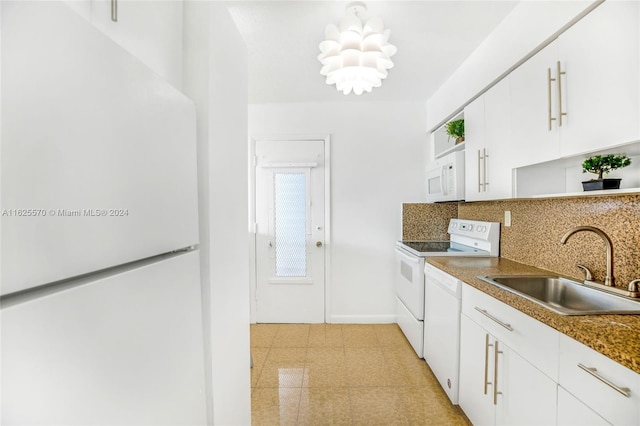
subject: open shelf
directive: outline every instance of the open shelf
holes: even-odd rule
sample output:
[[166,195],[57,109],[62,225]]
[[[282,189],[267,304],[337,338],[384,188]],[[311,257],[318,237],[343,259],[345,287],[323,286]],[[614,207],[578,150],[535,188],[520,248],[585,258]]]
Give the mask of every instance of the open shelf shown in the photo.
[[[515,198],[545,198],[612,195],[640,192],[640,140],[632,143],[602,150],[523,167],[515,169]],[[581,182],[591,179],[594,175],[582,173],[581,163],[587,158],[593,155],[611,154],[624,153],[631,158],[631,166],[613,171],[606,177],[615,178],[622,178],[621,188],[617,190],[583,191]]]
[[[433,154],[433,158],[436,159],[453,152],[465,149],[464,148],[464,142],[457,144],[455,143],[455,139],[449,136],[446,132],[445,123],[431,134],[432,138]],[[461,112],[450,120],[449,121],[464,119],[464,113]]]

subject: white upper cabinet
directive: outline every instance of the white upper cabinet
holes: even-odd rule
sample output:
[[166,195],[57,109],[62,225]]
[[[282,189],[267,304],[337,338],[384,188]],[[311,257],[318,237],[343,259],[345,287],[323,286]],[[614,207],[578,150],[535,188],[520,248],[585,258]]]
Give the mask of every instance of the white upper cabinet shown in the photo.
[[556,123],[557,109],[557,93],[553,79],[556,73],[557,55],[557,41],[549,45],[511,73],[509,77],[511,84],[511,119],[513,131],[513,138],[511,142],[515,148],[512,160],[515,167],[538,163],[558,158],[560,153],[559,142],[559,134]]
[[133,55],[175,87],[180,89],[182,84],[182,54],[183,2],[178,0],[172,1],[142,1],[82,0],[78,1],[65,1],[67,5],[93,24],[97,28]]
[[481,160],[479,156],[485,145],[484,137],[485,135],[485,119],[484,96],[481,96],[466,107],[464,111],[465,119],[465,201],[477,201],[483,199],[484,189],[482,178]]
[[640,124],[639,91],[640,78],[639,55],[638,2],[607,2],[598,7],[525,63],[511,73],[511,97],[514,138],[513,142],[517,149],[514,154],[515,166],[525,166],[632,142],[640,137]]
[[[633,155],[636,150],[631,148],[640,140],[640,1],[607,1],[597,7],[471,103],[464,109],[466,136],[466,201],[488,200],[540,194],[556,194],[578,191],[580,179],[572,177],[575,166],[581,164],[583,155],[604,152],[618,152]],[[626,184],[634,188],[636,171],[630,170],[631,179],[626,179]],[[572,170],[554,166],[557,161],[566,161]],[[516,184],[514,169],[518,170]],[[520,173],[526,168],[527,174]]]
[[563,157],[587,152],[634,141],[640,139],[640,106],[639,97],[640,73],[639,56],[640,32],[638,20],[640,1],[611,2],[607,1],[568,30],[559,39],[559,59],[563,70],[566,74],[562,76],[562,88],[566,94],[561,101],[566,112],[560,131],[561,135],[560,154]]
[[513,162],[510,111],[510,78],[505,78],[479,98],[474,101],[465,108],[466,153],[465,184],[465,201],[471,201],[510,198],[512,194],[512,166]]

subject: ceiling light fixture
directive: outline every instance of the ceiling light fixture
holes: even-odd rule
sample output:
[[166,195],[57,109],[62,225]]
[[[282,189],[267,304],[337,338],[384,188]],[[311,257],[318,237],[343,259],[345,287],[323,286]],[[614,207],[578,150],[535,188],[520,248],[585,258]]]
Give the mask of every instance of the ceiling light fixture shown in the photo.
[[319,46],[321,53],[318,57],[323,66],[320,73],[326,77],[326,83],[330,85],[336,84],[336,88],[346,95],[353,91],[357,95],[371,91],[373,87],[380,87],[384,78],[388,75],[387,70],[393,67],[393,63],[390,58],[397,52],[397,48],[388,42],[390,30],[384,30],[384,25],[381,18],[375,17],[368,19],[364,24],[360,16],[366,12],[366,5],[361,2],[349,3],[346,9],[346,15],[340,22],[339,28],[333,24],[327,25],[325,32],[326,40],[321,42]]

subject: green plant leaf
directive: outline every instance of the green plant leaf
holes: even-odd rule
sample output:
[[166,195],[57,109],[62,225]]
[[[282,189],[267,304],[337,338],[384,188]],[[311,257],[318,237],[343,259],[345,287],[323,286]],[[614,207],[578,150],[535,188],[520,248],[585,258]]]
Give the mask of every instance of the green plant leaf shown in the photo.
[[446,133],[450,136],[456,138],[464,137],[465,135],[464,119],[454,120],[449,122],[445,124]]
[[628,166],[631,164],[630,158],[623,154],[611,154],[607,155],[598,155],[587,158],[582,164],[583,173],[587,172],[597,174],[599,179],[603,179],[603,175],[607,174],[614,170]]

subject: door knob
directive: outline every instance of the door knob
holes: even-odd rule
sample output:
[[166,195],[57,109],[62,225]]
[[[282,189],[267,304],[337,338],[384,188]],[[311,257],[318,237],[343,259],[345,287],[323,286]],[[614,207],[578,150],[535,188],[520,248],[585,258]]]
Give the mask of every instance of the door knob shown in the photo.
[[316,247],[322,247],[323,243],[321,241],[317,241],[316,243]]

